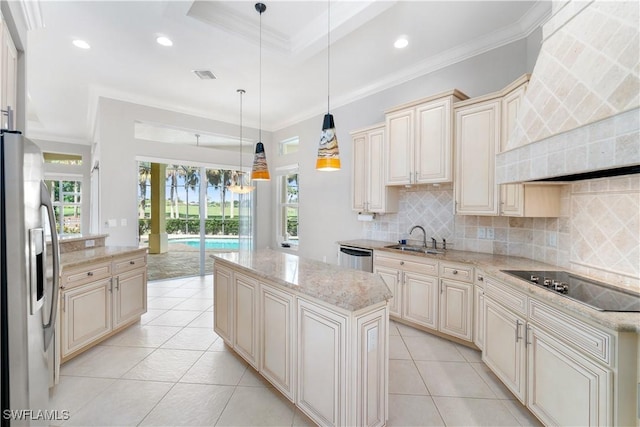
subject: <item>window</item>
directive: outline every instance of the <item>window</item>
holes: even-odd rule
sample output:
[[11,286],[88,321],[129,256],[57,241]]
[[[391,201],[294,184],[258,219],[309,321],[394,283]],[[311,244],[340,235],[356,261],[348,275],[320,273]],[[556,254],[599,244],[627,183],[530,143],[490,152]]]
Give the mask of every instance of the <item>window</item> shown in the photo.
[[80,180],[74,180],[66,178],[66,179],[47,180],[46,183],[49,190],[57,222],[56,225],[57,232],[61,235],[81,234],[81,194],[82,184]]
[[82,156],[73,154],[55,153],[45,152],[43,154],[44,162],[54,164],[77,165],[82,165]]
[[292,153],[297,152],[299,147],[299,136],[294,137],[290,138],[280,141],[279,148],[279,152],[280,156]]
[[298,246],[298,236],[299,214],[298,206],[299,198],[299,180],[297,166],[282,171],[282,174],[278,176],[279,186],[279,196],[278,223],[278,242],[284,247]]

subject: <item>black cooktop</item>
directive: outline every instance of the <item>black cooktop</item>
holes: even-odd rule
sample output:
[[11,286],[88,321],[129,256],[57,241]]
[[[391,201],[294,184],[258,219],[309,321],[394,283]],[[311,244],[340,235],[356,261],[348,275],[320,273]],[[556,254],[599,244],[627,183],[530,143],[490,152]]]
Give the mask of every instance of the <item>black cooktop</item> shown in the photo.
[[626,291],[601,282],[575,275],[565,271],[541,271],[519,270],[501,270],[503,272],[562,295],[600,311],[629,312],[640,312],[640,294]]

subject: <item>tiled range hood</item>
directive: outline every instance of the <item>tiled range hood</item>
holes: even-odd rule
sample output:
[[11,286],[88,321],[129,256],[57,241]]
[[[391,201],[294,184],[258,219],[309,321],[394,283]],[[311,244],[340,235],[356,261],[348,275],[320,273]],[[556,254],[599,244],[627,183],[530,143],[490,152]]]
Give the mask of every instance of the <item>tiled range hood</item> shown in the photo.
[[590,2],[581,1],[553,2],[553,15],[543,28],[543,44],[518,115],[517,127],[508,143],[507,150],[496,157],[496,179],[498,183],[523,182],[556,178],[565,179],[577,174],[600,172],[602,176],[614,175],[618,170],[633,174],[640,166],[640,45],[640,4],[635,0],[624,2],[602,0]]

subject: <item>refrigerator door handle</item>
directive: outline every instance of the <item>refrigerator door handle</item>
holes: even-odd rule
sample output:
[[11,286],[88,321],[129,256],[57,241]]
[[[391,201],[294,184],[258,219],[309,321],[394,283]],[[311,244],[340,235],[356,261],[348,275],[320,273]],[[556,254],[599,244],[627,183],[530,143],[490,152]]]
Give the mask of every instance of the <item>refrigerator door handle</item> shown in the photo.
[[53,282],[52,299],[50,305],[50,311],[47,323],[44,324],[44,344],[45,350],[48,349],[54,335],[59,293],[59,275],[60,269],[59,265],[60,259],[58,239],[57,233],[55,228],[56,224],[55,216],[51,200],[49,195],[49,191],[44,181],[41,181],[41,205],[45,207],[47,211],[51,231],[52,249],[53,261],[52,259],[53,269]]

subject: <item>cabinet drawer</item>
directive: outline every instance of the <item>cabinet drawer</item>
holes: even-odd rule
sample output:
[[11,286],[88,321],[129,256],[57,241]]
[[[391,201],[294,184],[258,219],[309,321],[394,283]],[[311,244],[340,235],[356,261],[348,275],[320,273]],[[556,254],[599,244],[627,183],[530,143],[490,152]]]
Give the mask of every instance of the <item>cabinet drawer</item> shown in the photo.
[[529,304],[529,319],[565,341],[608,365],[612,365],[612,344],[614,337],[610,334],[589,324],[564,313],[546,304],[534,299],[530,299]]
[[469,283],[473,283],[474,279],[474,268],[470,266],[458,264],[450,264],[440,263],[440,278],[446,278],[456,280]]
[[63,273],[61,283],[64,288],[68,288],[88,283],[112,276],[111,263],[107,262],[108,263],[90,264],[82,268],[73,269]]
[[389,255],[385,254],[384,256],[376,255],[374,258],[374,266],[384,266],[405,271],[436,276],[438,275],[438,261],[426,258],[407,256],[395,256],[392,254]]
[[490,297],[495,301],[501,304],[501,305],[525,316],[527,315],[527,296],[523,293],[514,289],[511,287],[493,279],[485,276],[484,279],[484,283],[485,295]]
[[117,275],[123,272],[146,266],[146,255],[144,254],[142,255],[133,257],[125,258],[114,260],[114,275]]

